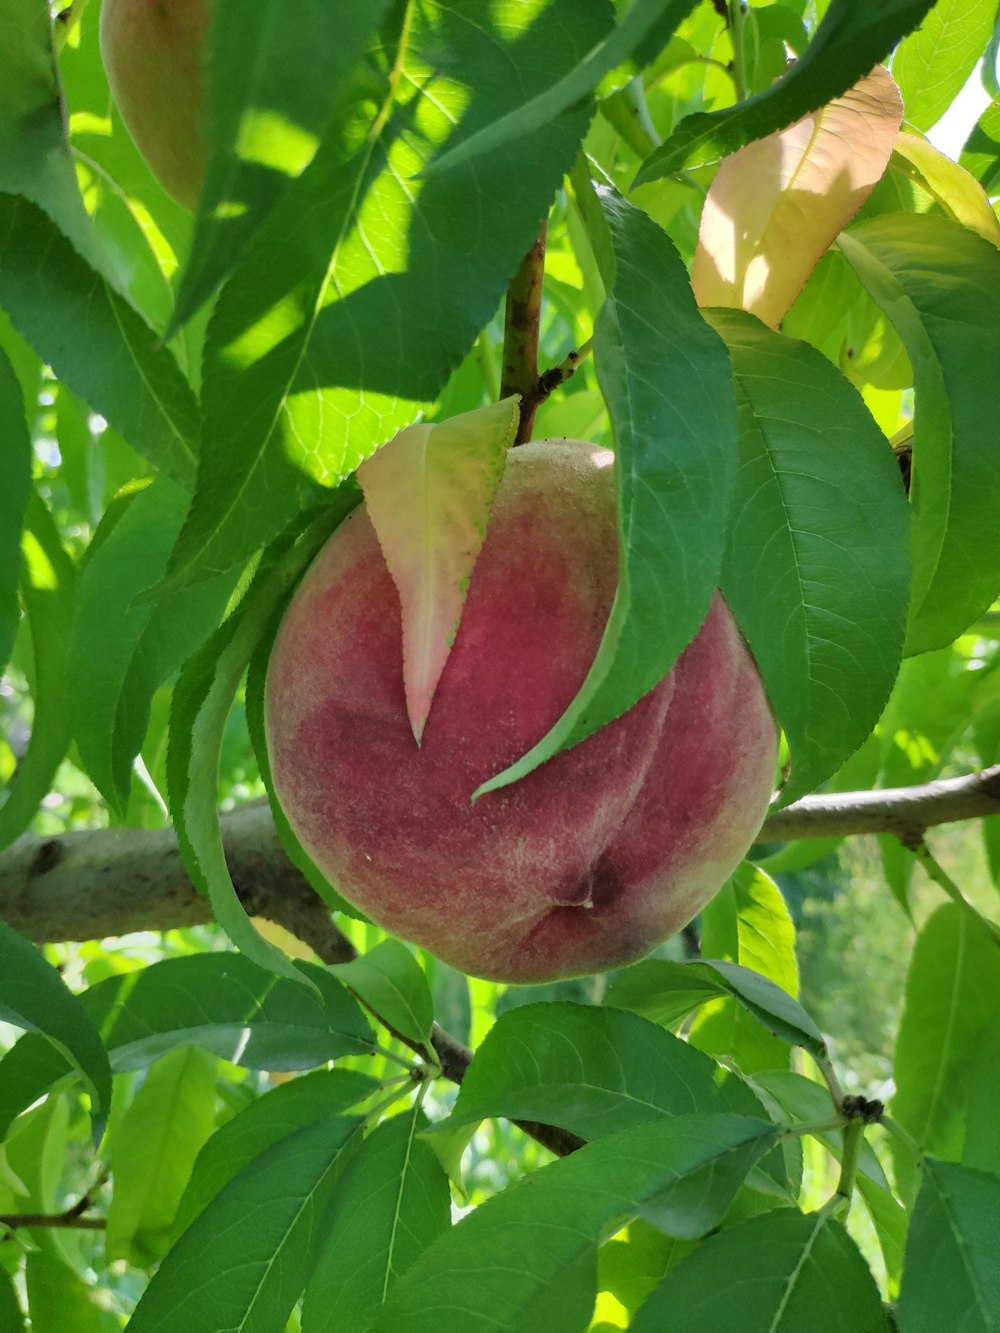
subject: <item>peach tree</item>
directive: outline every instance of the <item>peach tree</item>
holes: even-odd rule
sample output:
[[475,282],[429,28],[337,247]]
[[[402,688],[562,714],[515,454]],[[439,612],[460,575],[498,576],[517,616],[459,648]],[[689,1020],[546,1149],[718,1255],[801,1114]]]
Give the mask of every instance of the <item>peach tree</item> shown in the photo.
[[[0,691],[0,1332],[389,1331],[919,1333],[1000,1329],[1000,925],[1000,541],[997,424],[1000,419],[1000,97],[994,0],[350,0],[7,1],[0,19]],[[817,943],[806,899],[823,884],[832,913]],[[799,965],[808,954],[822,978],[853,977],[837,1004]],[[860,875],[883,914],[853,923]]]

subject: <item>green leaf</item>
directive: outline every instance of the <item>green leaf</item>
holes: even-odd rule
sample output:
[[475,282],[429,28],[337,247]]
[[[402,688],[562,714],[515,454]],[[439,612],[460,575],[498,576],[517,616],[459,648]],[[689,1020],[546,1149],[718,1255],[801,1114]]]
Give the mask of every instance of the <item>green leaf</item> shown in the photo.
[[463,1333],[519,1333],[526,1328],[545,1329],[546,1333],[581,1333],[588,1328],[596,1293],[596,1249],[610,1228],[617,1229],[632,1217],[653,1214],[654,1224],[671,1213],[672,1202],[694,1177],[699,1189],[690,1196],[691,1220],[706,1231],[718,1221],[750,1166],[775,1143],[776,1130],[758,1121],[725,1115],[677,1117],[631,1128],[603,1139],[514,1183],[469,1214],[430,1248],[395,1286],[373,1327],[374,1333],[438,1333],[443,1328],[461,1328]]
[[0,1266],[0,1328],[6,1333],[24,1333],[24,1316],[14,1289],[13,1276],[4,1268]]
[[95,1140],[100,1138],[110,1108],[111,1076],[107,1053],[95,1027],[78,998],[66,986],[59,974],[44,958],[38,949],[4,923],[0,923],[0,1018],[19,1027],[38,1033],[52,1043],[79,1072],[87,1084],[91,1097]]
[[303,975],[283,953],[259,934],[242,906],[227,867],[220,829],[217,802],[220,758],[226,724],[238,686],[258,644],[269,636],[298,577],[336,526],[357,502],[356,488],[347,485],[331,498],[319,515],[305,514],[302,534],[286,536],[267,553],[241,603],[205,645],[186,665],[173,693],[167,770],[170,806],[186,868],[200,891],[210,899],[217,919],[232,940],[249,958],[280,975],[302,983]]
[[0,428],[5,444],[0,474],[0,675],[6,667],[14,641],[19,619],[18,587],[21,563],[21,531],[31,490],[32,453],[30,436],[25,417],[25,405],[14,367],[0,348]]
[[901,1333],[938,1333],[944,1329],[962,1329],[964,1333],[993,1333],[1000,1328],[1000,1266],[997,1262],[997,1218],[1000,1213],[1000,1177],[954,1164],[928,1159],[923,1164],[922,1182],[911,1220],[897,1314]]
[[[926,1152],[956,1161],[961,1155],[970,1069],[1000,1009],[1000,970],[995,939],[972,915],[953,904],[944,904],[929,918],[916,943],[907,976],[905,1001],[895,1053],[893,1074],[896,1090],[890,1105],[892,1114]],[[900,1151],[896,1153],[897,1179],[904,1198],[913,1196],[914,1180],[912,1158]]]
[[594,332],[598,377],[610,414],[615,437],[620,550],[617,594],[596,659],[574,701],[545,737],[517,762],[479,787],[477,796],[514,782],[556,753],[579,742],[624,712],[662,680],[703,622],[717,584],[730,491],[736,463],[731,369],[722,343],[702,319],[695,304],[685,268],[665,233],[646,215],[602,187],[600,201],[614,253],[614,277]]
[[[374,1038],[355,1001],[325,969],[307,964],[299,965],[316,990],[278,977],[237,953],[209,953],[161,961],[133,974],[110,978],[83,993],[79,1001],[99,1029],[116,1072],[144,1068],[161,1055],[191,1043],[244,1068],[290,1071],[312,1068],[342,1055],[371,1053]],[[21,1039],[0,1061],[0,1135],[13,1119],[67,1072],[67,1062],[45,1044],[29,1036]]]
[[422,1043],[429,1048],[433,1018],[433,1002],[426,975],[408,948],[397,940],[387,938],[363,955],[347,963],[332,965],[329,969],[383,1021],[405,1039]]
[[[701,949],[705,955],[742,965],[766,977],[794,998],[798,996],[799,984],[794,925],[779,888],[766,873],[745,862],[701,913]],[[700,1011],[688,1034],[693,1046],[713,1056],[729,1057],[746,1073],[787,1066],[790,1052],[780,1039],[764,1029],[743,1005],[730,998]]]
[[76,568],[63,547],[55,521],[38,494],[30,494],[25,514],[20,577],[21,596],[31,633],[34,670],[32,685],[34,713],[29,744],[7,789],[6,800],[0,809],[0,849],[9,845],[25,830],[43,798],[48,794],[71,740],[72,724],[71,702],[65,688],[68,648],[76,596]]
[[830,1333],[890,1333],[891,1326],[873,1276],[841,1223],[822,1213],[805,1215],[794,1209],[777,1209],[727,1228],[707,1239],[671,1271],[631,1322],[632,1333],[708,1333]]
[[1000,246],[1000,223],[984,189],[970,172],[928,142],[914,135],[901,132],[893,144],[894,164],[900,164],[941,206],[951,218],[970,230],[976,232],[995,246]]
[[435,152],[454,136],[490,123],[519,100],[522,87],[537,85],[540,71],[554,82],[608,29],[605,0],[509,0],[500,17],[478,0],[458,0],[446,7],[406,4],[399,35],[386,42],[385,58],[392,66],[387,92],[369,134],[365,125],[334,126],[301,176],[289,186],[221,294],[209,330],[204,363],[204,447],[195,501],[171,563],[177,581],[199,578],[242,561],[270,539],[325,485],[337,483],[435,397],[492,315],[511,276],[530,245],[590,120],[587,109],[566,112],[539,133],[426,182],[414,179]]
[[[346,118],[354,82],[350,77],[373,32],[390,6],[387,0],[333,6],[321,0],[299,5],[291,22],[282,0],[261,0],[249,8],[221,5],[214,10],[206,69],[206,169],[191,246],[180,282],[171,329],[179,328],[219,285],[290,182],[307,164],[332,113]],[[365,88],[359,75],[356,95]]]
[[937,0],[918,28],[901,42],[892,59],[892,74],[903,96],[906,121],[924,132],[942,117],[964,86],[992,37],[997,10],[995,0]]
[[683,119],[667,142],[647,158],[636,178],[636,185],[668,176],[686,166],[712,162],[754,140],[778,131],[841,95],[887,55],[899,38],[914,28],[932,8],[936,0],[886,0],[875,6],[859,5],[853,0],[832,0],[806,51],[786,74],[769,87],[735,106],[712,112],[698,112]]
[[189,1227],[224,1186],[265,1151],[298,1130],[342,1112],[371,1096],[379,1087],[376,1080],[356,1071],[320,1069],[281,1085],[252,1102],[217,1131],[200,1150],[174,1221],[174,1234],[178,1235]]
[[777,335],[743,312],[712,311],[708,317],[727,342],[732,356],[740,414],[740,464],[722,578],[722,590],[757,660],[767,692],[788,738],[793,768],[783,796],[789,801],[833,774],[872,730],[887,700],[899,667],[909,589],[906,501],[893,455],[858,394],[823,356],[805,344]]
[[1000,591],[1000,529],[990,497],[996,471],[990,431],[1000,409],[1000,381],[992,371],[1000,356],[1000,331],[994,316],[1000,293],[1000,254],[994,246],[949,220],[930,215],[877,216],[840,237],[839,247],[867,290],[894,323],[913,364],[916,409],[911,489],[913,586],[906,643],[907,652],[916,654],[947,645],[988,607]]
[[734,1076],[720,1082],[720,1066],[685,1042],[644,1019],[622,1010],[552,1002],[522,1006],[502,1014],[478,1049],[463,1081],[447,1127],[492,1116],[527,1119],[561,1126],[590,1140],[662,1117],[719,1111],[761,1116],[761,1105]]
[[189,1046],[170,1052],[152,1065],[124,1116],[114,1126],[109,1140],[114,1178],[114,1191],[108,1213],[105,1243],[108,1260],[123,1259],[143,1269],[161,1259],[169,1245],[174,1216],[199,1151],[212,1132],[215,1122],[216,1060],[197,1047]]
[[338,1333],[366,1333],[395,1282],[405,1274],[428,1246],[451,1228],[451,1201],[447,1178],[431,1149],[415,1135],[420,1123],[416,1111],[381,1123],[365,1141],[340,1180],[324,1225],[324,1237],[304,1296],[302,1333],[326,1333],[334,1311]]
[[346,1150],[352,1144],[358,1121],[345,1118],[328,1118],[296,1131],[253,1160],[221,1190],[164,1259],[128,1323],[131,1333],[163,1333],[184,1328],[185,1333],[217,1333],[224,1329],[239,1329],[243,1333],[273,1333],[284,1325],[305,1284],[312,1265],[314,1245]]
[[458,630],[472,573],[486,536],[493,500],[505,468],[507,450],[514,443],[520,412],[517,395],[438,423],[424,423],[404,429],[358,468],[357,476],[384,559],[399,593],[402,619],[404,688],[413,735],[419,745],[434,694]]
[[46,1248],[28,1253],[25,1270],[25,1284],[33,1330],[59,1329],[59,1333],[106,1333],[95,1289],[91,1288],[56,1254]]
[[0,48],[4,53],[4,76],[0,90],[0,192],[25,196],[43,209],[72,242],[76,250],[96,266],[100,263],[100,249],[78,188],[74,163],[67,143],[57,66],[52,40],[52,20],[45,0],[7,0],[0,12]]
[[658,45],[665,45],[678,25],[694,7],[695,0],[635,0],[617,26],[565,75],[545,91],[459,142],[431,161],[424,174],[430,176],[458,166],[512,141],[541,131],[557,117],[589,98],[607,74],[626,61],[654,33]]
[[129,797],[133,762],[144,741],[154,692],[217,626],[235,581],[232,573],[180,594],[166,595],[158,602],[135,599],[160,579],[187,510],[189,496],[167,477],[161,476],[130,498],[124,513],[113,515],[114,525],[105,538],[100,532],[81,573],[69,667],[70,686],[75,703],[75,735],[81,760],[90,777],[112,807],[123,813]]
[[995,99],[982,115],[970,134],[959,156],[959,164],[974,176],[988,193],[994,193],[1000,176],[1000,99]]
[[112,424],[139,454],[189,489],[194,483],[199,407],[171,352],[158,344],[156,333],[95,269],[86,263],[43,212],[27,200],[0,194],[0,303],[17,329],[62,381]]
[[1000,1026],[993,1026],[983,1034],[966,1076],[968,1092],[967,1096],[965,1133],[961,1157],[964,1165],[1000,1175],[1000,1120],[995,1111],[1000,1102]]
[[618,976],[609,989],[605,1003],[643,1014],[662,1024],[675,1023],[706,1001],[723,996],[732,996],[769,1031],[789,1043],[802,1046],[817,1058],[826,1058],[827,1052],[823,1036],[813,1020],[796,1000],[768,979],[744,967],[722,960],[707,960],[677,963],[660,960],[648,960],[634,965]]

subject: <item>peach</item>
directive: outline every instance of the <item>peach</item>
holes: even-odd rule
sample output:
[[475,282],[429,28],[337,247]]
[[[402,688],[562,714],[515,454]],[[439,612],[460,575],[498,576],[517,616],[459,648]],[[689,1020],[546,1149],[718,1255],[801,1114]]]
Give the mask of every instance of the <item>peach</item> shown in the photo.
[[116,104],[131,137],[157,179],[176,200],[189,210],[195,209],[205,172],[203,58],[211,11],[211,0],[103,0],[100,17],[100,44],[106,72]]
[[716,595],[703,626],[666,678],[622,716],[512,785],[469,802],[474,789],[537,743],[570,704],[595,656],[615,592],[617,549],[613,454],[583,442],[547,440],[511,451],[455,642],[437,689],[420,748],[414,741],[405,708],[399,600],[366,511],[360,507],[334,532],[297,589],[278,630],[266,681],[266,731],[275,791],[303,846],[340,893],[382,925],[475,977],[530,984],[622,966],[642,956],[689,921],[719,889],[753,841],[771,796],[777,733],[756,667],[721,596]]

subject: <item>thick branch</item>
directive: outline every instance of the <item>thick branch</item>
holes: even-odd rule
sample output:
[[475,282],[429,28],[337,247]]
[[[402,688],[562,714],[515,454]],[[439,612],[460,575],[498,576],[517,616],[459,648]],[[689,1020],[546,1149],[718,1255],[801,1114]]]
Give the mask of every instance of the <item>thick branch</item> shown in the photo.
[[515,444],[522,444],[530,440],[538,401],[532,397],[538,380],[538,347],[547,227],[543,222],[535,243],[522,262],[508,289],[506,300],[501,398],[516,394],[521,398],[521,413]]
[[921,786],[808,796],[767,818],[759,835],[761,841],[794,840],[877,833],[893,834],[909,845],[919,840],[928,828],[941,824],[1000,814],[1000,764],[987,770],[960,778],[937,780]]

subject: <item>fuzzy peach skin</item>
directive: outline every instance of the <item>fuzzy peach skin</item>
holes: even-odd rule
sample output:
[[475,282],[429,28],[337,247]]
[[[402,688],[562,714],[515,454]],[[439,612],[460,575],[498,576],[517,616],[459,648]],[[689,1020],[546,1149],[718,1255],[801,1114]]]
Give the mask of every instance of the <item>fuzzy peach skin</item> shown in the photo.
[[203,56],[211,12],[211,0],[103,0],[100,17],[100,43],[104,65],[116,104],[134,143],[163,187],[189,211],[196,207],[206,167],[203,139],[204,101]]
[[519,447],[510,453],[455,644],[437,689],[420,749],[413,739],[405,709],[399,602],[369,519],[360,507],[334,533],[309,570],[286,612],[274,646],[266,684],[266,729],[275,790],[302,844],[338,890],[377,922],[474,977],[532,984],[617,967],[639,958],[690,920],[722,885],[754,839],[771,796],[777,733],[756,668],[720,595],[715,597],[702,629],[663,682],[620,718],[512,785],[470,803],[472,791],[539,741],[573,699],[596,653],[615,591],[617,550],[612,454],[579,441],[545,442]]

